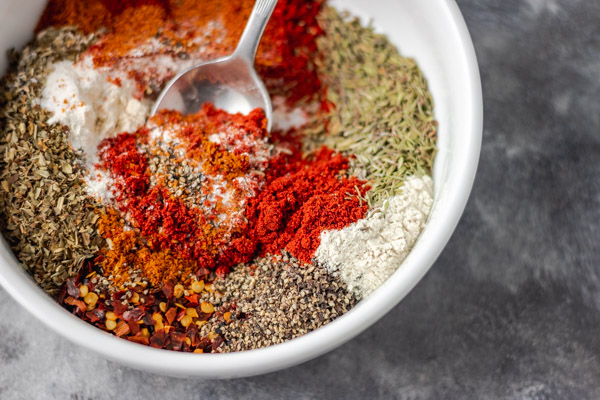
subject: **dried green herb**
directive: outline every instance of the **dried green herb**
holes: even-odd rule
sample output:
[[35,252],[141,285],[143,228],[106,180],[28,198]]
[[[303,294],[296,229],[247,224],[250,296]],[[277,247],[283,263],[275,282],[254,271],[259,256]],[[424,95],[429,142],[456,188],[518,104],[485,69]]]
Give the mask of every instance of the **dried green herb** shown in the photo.
[[373,27],[363,27],[357,19],[347,20],[347,16],[340,14],[332,7],[325,7],[319,16],[319,22],[325,33],[317,42],[322,58],[317,61],[318,71],[326,89],[326,100],[336,106],[331,111],[317,116],[310,125],[308,132],[313,138],[312,146],[325,144],[337,150],[355,156],[350,173],[370,182],[372,188],[364,197],[370,206],[382,206],[388,197],[399,193],[405,177],[414,174],[431,174],[436,148],[437,123],[434,118],[432,97],[428,90],[426,81],[414,60],[402,57],[385,36],[374,33]]
[[12,52],[9,56],[11,63],[10,70],[0,84],[0,229],[18,259],[45,291],[54,295],[67,278],[76,274],[84,260],[95,255],[101,243],[96,227],[100,205],[86,194],[83,179],[84,169],[79,155],[74,152],[68,140],[68,128],[58,124],[47,124],[50,114],[38,105],[50,64],[57,60],[75,60],[89,45],[91,38],[82,36],[71,29],[65,28],[60,30],[50,29],[43,32],[20,53]]

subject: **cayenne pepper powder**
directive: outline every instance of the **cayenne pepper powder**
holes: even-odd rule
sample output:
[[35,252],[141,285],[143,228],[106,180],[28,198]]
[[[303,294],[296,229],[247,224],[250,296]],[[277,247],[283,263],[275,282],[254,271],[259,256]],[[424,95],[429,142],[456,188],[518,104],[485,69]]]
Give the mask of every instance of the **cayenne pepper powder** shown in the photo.
[[150,38],[157,35],[160,29],[165,23],[167,16],[166,11],[163,7],[150,5],[145,5],[135,8],[127,8],[118,16],[114,18],[111,24],[109,33],[105,35],[96,43],[91,46],[88,52],[92,54],[95,66],[102,66],[109,65],[119,58],[124,57],[131,51],[144,44]]
[[[348,195],[359,191],[362,197],[370,187],[356,177],[345,177],[344,173],[348,168],[348,159],[323,146],[312,158],[295,162],[287,166],[287,173],[282,176],[272,176],[258,196],[250,201],[247,212],[252,236],[256,242],[261,254],[271,253],[276,254],[283,248],[302,261],[309,262],[320,243],[320,233],[326,230],[340,229],[364,217],[368,206],[361,203],[357,195]],[[275,160],[274,165],[281,164],[283,160]]]
[[90,34],[95,32],[102,28],[111,28],[114,22],[116,17],[123,13],[127,8],[138,8],[142,6],[154,5],[162,7],[167,13],[170,6],[168,0],[51,0],[48,3],[35,29],[36,34],[37,33],[51,26],[60,27],[69,25],[76,26],[85,34]]
[[163,8],[169,13],[170,7],[169,0],[101,0],[101,2],[108,11],[113,15],[118,15],[122,13],[129,8],[138,8],[145,5],[155,5],[159,6]]
[[90,34],[95,32],[104,27],[109,27],[112,21],[112,16],[100,0],[76,1],[78,0],[53,0],[49,1],[35,29],[36,34],[49,27],[75,26],[85,34]]

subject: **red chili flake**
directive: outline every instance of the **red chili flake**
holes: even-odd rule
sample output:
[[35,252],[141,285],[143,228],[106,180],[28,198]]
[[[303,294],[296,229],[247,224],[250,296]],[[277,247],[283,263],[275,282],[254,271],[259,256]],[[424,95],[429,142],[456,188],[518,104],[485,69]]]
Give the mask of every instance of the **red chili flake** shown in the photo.
[[198,311],[199,316],[198,319],[200,321],[208,321],[210,318],[212,314],[202,313],[204,312]]
[[132,335],[136,336],[139,332],[140,334],[140,326],[135,321],[131,320],[130,320],[126,322]]
[[[146,345],[146,346],[151,345],[150,340],[149,338],[142,336],[127,336],[126,339],[139,344]],[[151,347],[155,347],[157,346],[153,346]]]
[[65,299],[67,295],[67,287],[65,283],[60,289],[57,295],[56,300],[59,304],[63,304]]
[[79,287],[75,281],[77,279],[74,277],[70,278],[68,278],[66,282],[67,293],[71,296],[76,298],[80,297],[81,293]]
[[166,345],[168,338],[169,338],[164,329],[162,329],[157,331],[151,336],[150,341],[150,346],[157,348],[162,348]]
[[198,343],[198,336],[196,328],[192,327],[191,327],[186,331],[186,335],[189,339],[190,337],[191,345],[192,347],[196,347]]
[[174,287],[175,283],[173,282],[168,282],[164,284],[162,288],[162,291],[167,300],[170,301],[173,297],[174,291]]
[[221,336],[217,336],[216,338],[212,340],[212,342],[211,346],[212,352],[218,352],[217,350],[220,345],[224,342],[224,338]]
[[124,321],[120,321],[114,331],[114,334],[119,337],[126,335],[130,333],[130,329],[128,324]]
[[177,321],[181,321],[182,318],[186,315],[186,311],[185,309],[181,309],[178,313],[176,319]]
[[185,333],[177,332],[172,330],[169,334],[171,340],[169,345],[166,347],[169,349],[178,351],[181,350],[183,344],[186,336]]
[[199,300],[199,296],[198,294],[195,294],[187,296],[185,298],[188,302],[188,307],[193,307],[198,306],[199,303],[198,298]]
[[152,320],[152,312],[146,312],[142,317],[143,324],[147,326],[153,326],[157,323],[156,322],[153,318]]
[[140,302],[144,304],[145,307],[149,307],[154,305],[155,303],[155,296],[153,295],[140,295]]
[[113,311],[117,316],[122,316],[129,306],[122,304],[122,301],[114,298],[113,299],[112,303]]
[[123,314],[123,319],[126,321],[139,321],[143,316],[145,312],[145,310],[141,307],[134,308],[136,309],[125,311]]
[[85,312],[87,307],[85,303],[82,301],[70,296],[66,298],[64,302],[69,305],[71,305],[77,307],[80,312]]
[[171,307],[165,314],[165,316],[169,325],[173,325],[172,324],[176,317],[177,313],[177,311],[175,307]]
[[89,311],[85,314],[91,323],[94,323],[104,319],[105,313],[105,311],[101,309],[95,309],[90,311]]
[[207,353],[211,351],[211,349],[212,343],[210,339],[206,338],[200,337],[197,346],[197,348],[199,348],[203,349],[205,353]]
[[197,271],[196,273],[196,277],[200,279],[206,276],[210,273],[210,270],[204,267],[200,267]]
[[127,294],[128,291],[127,290],[124,290],[116,292],[112,296],[115,300],[124,301],[128,299]]

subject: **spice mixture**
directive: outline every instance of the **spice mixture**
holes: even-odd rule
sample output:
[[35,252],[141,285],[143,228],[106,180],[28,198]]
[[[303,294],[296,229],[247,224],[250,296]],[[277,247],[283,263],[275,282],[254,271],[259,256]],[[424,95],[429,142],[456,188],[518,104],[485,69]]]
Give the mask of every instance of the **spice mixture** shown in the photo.
[[150,106],[168,79],[197,62],[229,54],[235,47],[255,1],[248,0],[50,0],[36,28],[37,37],[20,52],[9,53],[11,63],[0,89],[0,228],[21,264],[47,293],[77,316],[103,330],[136,343],[159,348],[196,353],[242,351],[278,344],[314,330],[342,315],[383,283],[404,261],[425,225],[433,201],[431,173],[435,151],[437,125],[426,81],[414,61],[401,56],[387,38],[319,1],[280,0],[266,29],[255,63],[273,98],[275,128],[269,133],[264,112],[257,108],[247,115],[231,114],[206,103],[197,114],[185,115],[166,109],[149,118]]

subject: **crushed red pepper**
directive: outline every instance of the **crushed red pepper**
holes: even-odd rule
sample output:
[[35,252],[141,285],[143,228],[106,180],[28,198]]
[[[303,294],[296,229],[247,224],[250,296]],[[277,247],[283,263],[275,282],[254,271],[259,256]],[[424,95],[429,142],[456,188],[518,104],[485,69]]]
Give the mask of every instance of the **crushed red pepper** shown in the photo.
[[[235,307],[204,313],[199,303],[197,294],[179,298],[175,296],[172,282],[149,290],[143,288],[133,288],[113,293],[99,288],[99,279],[92,263],[87,261],[77,276],[69,278],[56,299],[75,315],[101,329],[111,331],[117,336],[139,344],[170,350],[188,352],[218,352],[218,348],[225,338],[214,332],[208,337],[200,335],[200,326],[210,318],[225,325],[236,319],[246,318],[246,314],[236,311]],[[93,305],[86,304],[80,289],[83,285],[88,291],[100,290],[99,301]],[[187,326],[182,322],[185,315],[194,315]],[[208,279],[208,275],[204,275],[203,279]],[[186,311],[191,309],[196,312]]]

